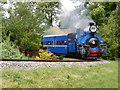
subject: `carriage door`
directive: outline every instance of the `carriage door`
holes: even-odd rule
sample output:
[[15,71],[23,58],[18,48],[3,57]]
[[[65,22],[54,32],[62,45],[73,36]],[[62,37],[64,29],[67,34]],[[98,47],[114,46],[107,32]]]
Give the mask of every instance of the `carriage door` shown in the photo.
[[76,52],[76,46],[75,39],[75,35],[73,33],[69,33],[71,34],[68,34],[68,52]]

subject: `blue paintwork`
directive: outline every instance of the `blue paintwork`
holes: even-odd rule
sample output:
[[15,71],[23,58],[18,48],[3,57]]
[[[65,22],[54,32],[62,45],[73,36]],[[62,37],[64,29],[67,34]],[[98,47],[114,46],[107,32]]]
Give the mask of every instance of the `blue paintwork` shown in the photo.
[[77,52],[77,50],[76,45],[74,41],[68,41],[68,52]]
[[55,45],[45,45],[49,48],[47,48],[50,52],[55,53],[67,54],[68,53],[68,49],[67,45],[56,45],[57,40],[58,41],[67,41],[67,36],[65,35],[63,36],[59,36],[47,37],[43,37],[43,41],[54,41],[54,43]]
[[67,54],[68,52],[67,51],[67,47],[65,46],[62,47],[58,46],[54,46],[52,47],[48,47],[48,50],[52,52],[52,53],[56,53]]
[[[81,37],[79,35],[78,42],[76,42],[80,45],[82,45],[82,43],[85,43],[86,44],[87,39],[91,37],[92,37],[92,35],[87,33],[85,33],[85,35]],[[96,34],[93,36],[99,39],[98,40],[101,42],[102,41],[103,42],[102,38]]]
[[47,37],[43,38],[43,41],[53,41],[54,39],[54,37]]
[[67,40],[67,36],[59,36],[57,37],[58,36],[54,37],[55,39],[55,41],[66,41]]
[[99,50],[99,48],[90,48],[90,50]]
[[[54,36],[55,35],[48,37],[50,36],[46,37],[43,36],[43,41],[53,41],[54,43],[54,45],[45,45],[47,46],[49,51],[53,53],[54,53],[68,54],[70,52],[76,52],[80,50],[80,48],[76,45],[82,45],[83,41],[85,45],[87,40],[87,39],[91,37],[94,37],[88,32],[78,32],[73,34],[76,35],[74,37],[75,41],[68,41],[68,36],[66,35],[59,36],[61,35],[56,36],[58,35]],[[66,45],[56,45],[57,40],[58,41],[66,41]],[[96,34],[93,36],[99,39],[98,40],[101,42],[102,41],[103,42],[102,38]],[[99,48],[90,48],[90,50],[99,50]]]

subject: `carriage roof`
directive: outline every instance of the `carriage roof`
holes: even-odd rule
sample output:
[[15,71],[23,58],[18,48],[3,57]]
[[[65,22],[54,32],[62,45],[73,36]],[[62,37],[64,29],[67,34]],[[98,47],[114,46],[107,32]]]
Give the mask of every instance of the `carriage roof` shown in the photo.
[[69,34],[60,34],[58,35],[45,35],[42,37],[51,37],[62,36],[67,36]]

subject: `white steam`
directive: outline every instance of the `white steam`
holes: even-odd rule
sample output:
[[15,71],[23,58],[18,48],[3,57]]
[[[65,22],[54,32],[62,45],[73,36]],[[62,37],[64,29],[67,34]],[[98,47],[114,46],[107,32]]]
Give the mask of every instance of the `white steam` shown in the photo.
[[70,29],[74,30],[74,31],[78,29],[82,30],[86,31],[84,30],[88,31],[88,30],[87,26],[88,27],[90,22],[95,22],[90,18],[90,14],[89,16],[88,11],[85,7],[85,2],[83,2],[79,0],[60,0],[61,4],[62,13],[60,17],[60,28],[65,29]]

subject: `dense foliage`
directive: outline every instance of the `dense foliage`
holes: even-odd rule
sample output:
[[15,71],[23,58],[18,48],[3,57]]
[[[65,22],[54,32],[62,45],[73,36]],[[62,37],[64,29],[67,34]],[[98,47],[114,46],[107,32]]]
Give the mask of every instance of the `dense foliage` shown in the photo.
[[57,56],[50,52],[44,49],[40,49],[38,53],[38,56],[36,56],[37,61],[38,60],[63,60],[63,57],[61,56]]
[[[14,43],[11,42],[9,38],[8,38],[5,40],[1,43],[0,42],[0,47],[2,47],[2,54],[1,55],[3,59],[30,59],[27,57],[23,54],[19,52],[19,51],[14,44]],[[0,56],[0,58],[1,58],[1,57]]]
[[[34,3],[30,2],[24,3],[20,2],[14,3],[10,2],[12,3],[9,5],[13,5],[11,7],[7,9],[7,10],[9,14],[9,18],[6,18],[4,14],[2,20],[3,29],[2,36],[4,41],[9,34],[10,36],[10,40],[14,42],[15,44],[19,46],[20,51],[23,51],[27,49],[39,49],[39,47],[41,40],[41,36],[46,28],[47,27],[52,23],[53,17],[55,20],[56,16],[56,12],[55,8],[59,7],[58,6],[58,3],[54,2],[49,2],[45,3],[45,2]],[[4,9],[3,7],[3,11],[7,11]],[[4,3],[1,4],[4,5]]]
[[[14,43],[14,45],[17,45],[18,47],[18,51],[24,52],[29,51],[38,51],[40,49],[41,45],[41,36],[44,32],[45,29],[46,31],[46,28],[50,28],[49,27],[52,23],[53,19],[57,19],[56,14],[57,14],[57,10],[54,9],[57,8],[58,8],[59,4],[58,2],[37,2],[39,3],[33,2],[24,2],[26,3],[20,2],[9,2],[9,8],[4,8],[4,5],[6,5],[6,3],[0,3],[2,11],[2,40],[3,44],[7,39],[9,35],[10,37],[10,41]],[[4,55],[7,52],[7,50],[4,48],[1,49],[4,51],[6,50],[6,52],[2,52]],[[11,48],[10,50],[12,55],[12,52],[15,49]],[[9,15],[6,16],[6,12],[5,14],[6,11]],[[1,57],[4,58],[11,58],[9,57]],[[8,44],[10,47],[11,43],[8,42],[10,44]],[[13,58],[15,57],[10,56]],[[40,58],[42,58],[41,56]],[[12,50],[11,49],[14,49]]]
[[98,3],[99,2],[90,4],[88,8],[90,9],[90,12],[91,16],[97,24],[99,27],[99,32],[98,30],[99,35],[103,38],[104,41],[106,41],[108,48],[107,57],[108,55],[110,59],[114,59],[114,57],[120,57],[119,55],[120,55],[119,49],[120,47],[119,43],[120,43],[119,37],[120,35],[119,31],[120,33],[120,11],[119,7],[120,9],[119,3],[115,2],[117,3],[113,2],[102,2]]

